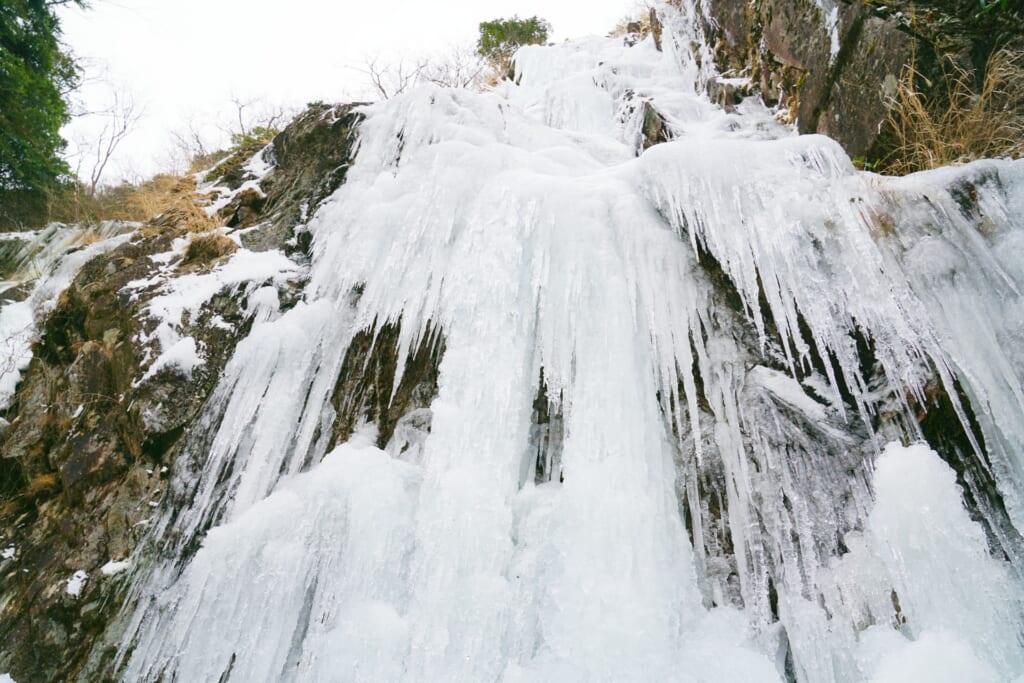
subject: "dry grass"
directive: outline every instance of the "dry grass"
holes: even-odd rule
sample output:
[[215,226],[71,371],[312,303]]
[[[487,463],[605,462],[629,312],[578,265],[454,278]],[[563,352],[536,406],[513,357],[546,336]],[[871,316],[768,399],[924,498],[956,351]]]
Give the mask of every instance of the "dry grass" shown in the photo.
[[898,175],[988,157],[1019,157],[1024,155],[1024,51],[1004,49],[994,53],[989,59],[980,89],[971,74],[950,63],[946,76],[946,87],[939,97],[927,98],[915,87],[921,76],[911,67],[905,67],[895,94],[889,104],[887,123],[892,135],[892,150],[881,162],[881,170]]
[[217,233],[197,236],[192,239],[185,254],[183,264],[202,263],[209,263],[221,257],[234,253],[237,248],[236,242],[227,236]]
[[90,228],[81,232],[79,236],[77,237],[76,242],[78,246],[86,246],[100,242],[103,239],[99,233]]
[[106,220],[121,220],[136,221],[168,227],[177,227],[193,232],[205,232],[217,227],[218,222],[205,213],[205,199],[196,193],[195,181],[189,176],[158,175],[150,180],[137,185],[122,185],[92,194],[81,188],[72,188],[52,198],[49,209],[49,220],[70,223],[94,223]]
[[218,221],[206,214],[204,199],[196,193],[195,181],[191,176],[185,177],[165,175],[158,175],[151,180],[142,184],[127,199],[127,206],[140,220],[163,226],[182,228],[190,232],[206,232],[218,226]]
[[54,473],[38,474],[30,480],[27,487],[26,492],[29,497],[34,497],[54,492],[59,488],[58,475]]

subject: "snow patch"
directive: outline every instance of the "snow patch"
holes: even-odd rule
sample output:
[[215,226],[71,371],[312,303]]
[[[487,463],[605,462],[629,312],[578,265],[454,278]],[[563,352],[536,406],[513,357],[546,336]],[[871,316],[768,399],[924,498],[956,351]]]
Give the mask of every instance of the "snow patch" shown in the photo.
[[88,578],[88,574],[83,570],[77,570],[66,582],[66,593],[74,597],[79,597],[83,587]]
[[[132,282],[126,287],[130,290],[141,290],[156,286],[161,292],[152,298],[146,308],[146,314],[157,320],[158,324],[150,334],[140,334],[139,341],[144,344],[154,342],[160,353],[149,364],[139,383],[146,381],[165,368],[172,368],[187,376],[197,367],[205,362],[200,347],[194,338],[182,335],[181,329],[198,314],[203,305],[219,293],[227,289],[242,287],[247,292],[257,294],[257,301],[269,302],[269,295],[264,291],[275,287],[254,288],[265,282],[281,285],[300,276],[301,267],[278,250],[259,252],[239,249],[225,262],[206,273],[191,273],[175,276],[173,268],[168,267],[152,278]],[[226,324],[219,316],[213,324],[223,329]],[[176,248],[171,253],[183,252],[187,244]],[[267,310],[265,314],[269,317],[273,311]]]
[[105,576],[110,576],[118,574],[127,570],[131,567],[131,563],[128,559],[117,561],[111,560],[100,568],[100,572]]

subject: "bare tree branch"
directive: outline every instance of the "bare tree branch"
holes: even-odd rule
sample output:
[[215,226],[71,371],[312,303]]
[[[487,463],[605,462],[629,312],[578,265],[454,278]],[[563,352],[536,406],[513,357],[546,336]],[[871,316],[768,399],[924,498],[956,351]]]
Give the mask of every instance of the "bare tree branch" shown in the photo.
[[355,67],[355,69],[367,75],[373,88],[380,97],[385,100],[400,94],[418,82],[424,66],[422,62],[410,65],[403,59],[393,64],[382,63],[379,57],[366,57],[363,67]]
[[472,46],[453,46],[444,54],[434,58],[426,60],[419,74],[422,81],[445,87],[480,89],[484,84],[487,65],[480,57]]
[[234,115],[235,121],[228,125],[218,125],[217,127],[230,136],[233,140],[237,138],[247,138],[256,134],[259,129],[274,129],[284,120],[288,117],[288,111],[284,106],[279,104],[273,105],[260,98],[252,98],[244,99],[232,93],[231,101],[234,106]]
[[102,113],[106,118],[100,134],[94,143],[94,160],[89,178],[89,194],[95,194],[100,181],[110,160],[121,143],[130,133],[144,113],[137,105],[131,94],[123,91],[115,91],[113,95],[113,101],[110,107]]

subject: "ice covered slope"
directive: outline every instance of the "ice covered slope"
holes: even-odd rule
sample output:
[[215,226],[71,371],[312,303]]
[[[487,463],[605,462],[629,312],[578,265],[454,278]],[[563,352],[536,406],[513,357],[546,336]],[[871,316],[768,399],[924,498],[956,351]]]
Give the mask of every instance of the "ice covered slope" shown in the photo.
[[[182,505],[154,524],[153,542],[165,549],[164,562],[137,574],[117,664],[126,680],[239,681],[716,681],[1011,680],[1024,674],[1021,544],[1024,402],[1021,388],[1024,346],[1024,162],[989,162],[896,180],[860,173],[827,137],[795,137],[754,102],[728,114],[696,94],[711,64],[690,51],[701,39],[685,14],[664,6],[665,48],[593,39],[519,52],[517,81],[485,94],[425,87],[366,109],[357,156],[344,184],[313,216],[314,260],[303,303],[257,322],[230,364],[168,496]],[[393,396],[402,394],[404,362],[429,334],[441,335],[436,386],[419,385],[430,404],[391,424],[371,417],[344,443],[334,445],[339,377],[352,372],[353,340],[366,329],[383,339],[385,323],[399,326]],[[642,150],[644,102],[663,118],[673,140]]]

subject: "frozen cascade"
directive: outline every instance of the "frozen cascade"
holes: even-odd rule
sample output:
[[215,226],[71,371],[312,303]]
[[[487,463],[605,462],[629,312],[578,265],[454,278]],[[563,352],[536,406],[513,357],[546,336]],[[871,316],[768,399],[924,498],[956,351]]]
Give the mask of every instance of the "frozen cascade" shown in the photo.
[[[230,362],[167,496],[177,503],[152,528],[164,560],[134,575],[131,605],[115,634],[124,680],[237,681],[712,681],[1011,680],[1024,674],[1024,596],[1021,589],[1024,462],[1024,162],[990,161],[895,180],[857,172],[837,144],[821,136],[795,136],[751,99],[729,114],[696,94],[711,65],[689,51],[701,39],[686,13],[659,5],[666,27],[664,49],[597,38],[519,51],[516,80],[485,94],[425,87],[365,109],[358,152],[346,182],[312,217],[313,261],[303,303],[259,319]],[[435,394],[392,439],[367,419],[343,443],[333,444],[334,389],[358,334],[383,344],[385,324],[397,327],[394,395],[402,385],[406,362],[433,334],[441,337]],[[668,126],[672,141],[642,149],[643,108],[652,106]],[[920,413],[942,404],[942,443],[924,443],[933,430]],[[557,416],[557,428],[538,430],[538,413]]]

